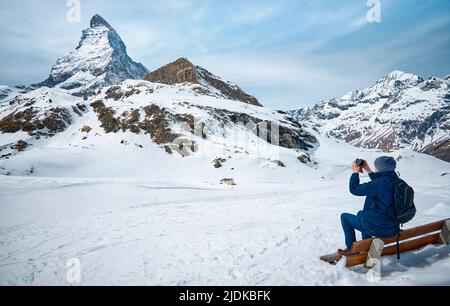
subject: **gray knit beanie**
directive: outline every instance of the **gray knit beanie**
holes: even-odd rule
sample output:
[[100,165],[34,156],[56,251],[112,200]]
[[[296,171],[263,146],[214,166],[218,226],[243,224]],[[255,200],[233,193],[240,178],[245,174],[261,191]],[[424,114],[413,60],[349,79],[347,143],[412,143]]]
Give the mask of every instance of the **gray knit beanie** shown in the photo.
[[375,161],[375,167],[377,168],[378,172],[386,172],[395,171],[396,169],[397,164],[394,158],[386,156],[384,156],[377,158]]

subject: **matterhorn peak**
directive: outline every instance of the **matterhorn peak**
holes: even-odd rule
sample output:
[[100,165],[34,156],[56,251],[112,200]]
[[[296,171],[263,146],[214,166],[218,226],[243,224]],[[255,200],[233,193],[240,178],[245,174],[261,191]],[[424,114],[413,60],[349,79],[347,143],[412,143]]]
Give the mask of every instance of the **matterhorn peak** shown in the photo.
[[39,85],[53,87],[58,86],[65,89],[69,89],[75,92],[81,92],[92,91],[99,87],[115,84],[127,79],[141,79],[149,72],[143,65],[135,62],[128,56],[125,44],[117,33],[113,28],[104,18],[99,15],[94,15],[90,22],[90,27],[84,30],[77,48],[69,54],[59,59],[52,69],[49,78]]
[[91,18],[90,25],[90,27],[93,28],[101,26],[111,29],[113,29],[112,28],[108,22],[101,16],[97,14]]

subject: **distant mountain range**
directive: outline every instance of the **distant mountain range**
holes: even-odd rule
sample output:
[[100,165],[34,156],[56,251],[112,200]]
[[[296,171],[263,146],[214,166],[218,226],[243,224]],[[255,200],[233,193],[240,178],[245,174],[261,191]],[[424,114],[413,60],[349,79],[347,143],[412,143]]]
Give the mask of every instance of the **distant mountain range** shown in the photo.
[[431,155],[446,161],[450,162],[450,76],[443,79],[434,77],[425,80],[416,75],[400,71],[395,71],[382,78],[369,88],[350,92],[341,98],[322,101],[311,108],[295,110],[291,112],[299,121],[311,125],[316,131],[358,147],[388,151],[396,150],[402,148],[409,148],[415,151]]

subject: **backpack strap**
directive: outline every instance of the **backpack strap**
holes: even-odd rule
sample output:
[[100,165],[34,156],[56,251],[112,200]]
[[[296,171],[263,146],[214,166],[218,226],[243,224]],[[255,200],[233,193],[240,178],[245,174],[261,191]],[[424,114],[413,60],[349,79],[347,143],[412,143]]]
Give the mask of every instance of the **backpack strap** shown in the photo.
[[399,224],[398,231],[396,244],[397,256],[397,260],[399,261],[401,256],[400,253],[400,239],[401,231],[402,231],[400,227],[400,226]]

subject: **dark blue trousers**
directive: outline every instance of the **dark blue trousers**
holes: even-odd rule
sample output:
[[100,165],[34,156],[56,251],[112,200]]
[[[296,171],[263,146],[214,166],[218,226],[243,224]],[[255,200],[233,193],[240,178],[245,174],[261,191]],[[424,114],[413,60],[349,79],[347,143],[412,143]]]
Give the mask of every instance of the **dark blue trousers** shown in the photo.
[[368,239],[373,237],[367,232],[367,231],[358,216],[346,213],[345,213],[341,215],[341,221],[345,236],[345,241],[347,249],[350,250],[354,242],[356,242],[356,235],[355,230],[357,230],[361,232],[363,240]]

